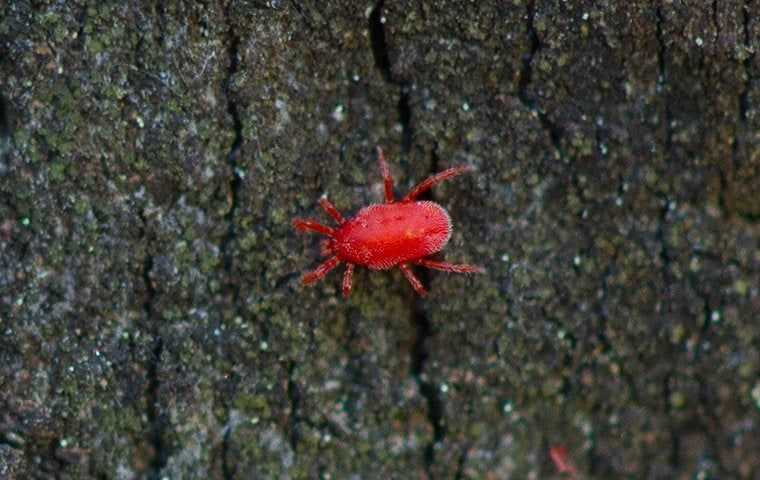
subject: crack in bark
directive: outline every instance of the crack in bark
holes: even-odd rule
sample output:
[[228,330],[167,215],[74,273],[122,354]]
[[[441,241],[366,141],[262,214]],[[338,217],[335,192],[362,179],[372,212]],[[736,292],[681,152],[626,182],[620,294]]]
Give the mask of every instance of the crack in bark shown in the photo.
[[301,404],[301,393],[297,383],[294,379],[295,366],[295,362],[292,361],[289,363],[288,370],[287,395],[290,406],[290,413],[288,421],[289,440],[290,446],[294,454],[297,454],[298,446],[300,438]]
[[[674,281],[671,272],[671,267],[673,260],[670,254],[665,232],[668,221],[668,214],[670,207],[670,202],[666,195],[660,195],[663,206],[660,211],[657,229],[655,233],[655,238],[660,247],[658,257],[662,265],[660,270],[663,281],[665,304],[665,309],[670,308],[671,286]],[[673,408],[671,400],[672,393],[670,383],[676,369],[672,366],[663,379],[662,399],[666,416],[671,447],[669,462],[672,469],[677,472],[680,462],[680,436],[678,430],[673,424]],[[673,354],[672,342],[668,338],[665,343],[664,349],[668,358],[672,358]],[[647,465],[647,477],[651,472],[651,466]]]
[[[698,384],[698,402],[702,406],[701,417],[697,420],[701,430],[709,446],[709,451],[717,460],[718,468],[724,470],[720,449],[716,435],[711,432],[719,430],[720,418],[715,412],[715,407],[708,394],[708,385],[698,372],[693,375]],[[696,364],[700,362],[704,349],[703,345],[707,339],[713,320],[708,294],[699,290],[700,280],[694,273],[690,273],[687,277],[688,284],[702,302],[702,321],[691,361]],[[718,312],[723,305],[720,305]]]
[[454,480],[460,480],[464,478],[464,471],[466,463],[468,459],[469,450],[470,446],[469,443],[466,443],[463,448],[457,462],[457,468],[454,476]]
[[711,7],[712,21],[715,28],[715,34],[716,40],[719,35],[720,31],[719,17],[718,8],[718,0],[713,0]]
[[151,362],[148,367],[148,376],[149,382],[147,394],[147,416],[151,426],[151,441],[154,451],[151,461],[151,470],[150,477],[156,479],[160,478],[161,471],[166,467],[169,455],[164,443],[164,423],[162,419],[159,407],[160,383],[158,371],[164,346],[162,337],[158,336],[155,341],[152,351]]
[[[568,157],[562,144],[562,138],[564,134],[563,128],[553,121],[549,116],[538,104],[538,99],[529,94],[528,88],[533,79],[533,62],[536,55],[544,48],[535,26],[535,14],[536,0],[531,0],[526,6],[526,30],[530,44],[530,51],[523,56],[522,68],[519,75],[517,96],[523,106],[531,112],[536,115],[542,128],[548,135],[556,156],[564,163],[568,163]],[[577,171],[573,168],[569,175],[572,186],[577,192],[584,205],[587,199]],[[582,204],[579,216],[584,208]]]
[[165,41],[166,10],[166,7],[163,0],[159,0],[155,3],[154,7],[157,18],[157,25],[158,29],[157,42],[160,47],[164,47]]
[[84,51],[86,42],[85,43],[86,37],[85,35],[86,31],[86,24],[88,17],[87,9],[88,10],[87,4],[82,7],[81,14],[77,20],[79,27],[76,38],[77,45],[76,49],[80,51]]
[[[657,55],[659,75],[657,81],[657,91],[664,96],[665,135],[664,157],[672,156],[673,139],[672,112],[667,88],[668,84],[668,67],[666,57],[666,46],[663,28],[665,22],[661,3],[655,8],[656,24],[655,36],[659,48]],[[658,257],[661,263],[660,272],[663,282],[665,304],[663,308],[667,310],[671,304],[671,286],[674,281],[671,273],[672,257],[670,253],[666,236],[666,230],[668,222],[668,213],[670,209],[670,201],[666,193],[659,192],[655,194],[660,198],[662,205],[659,215],[655,238],[660,247]],[[674,374],[675,370],[672,366],[665,376],[663,381],[662,398],[669,432],[671,448],[669,463],[675,472],[678,468],[680,461],[680,438],[676,428],[673,424],[670,381]],[[667,339],[664,347],[668,357],[672,357],[673,349],[671,341]],[[647,477],[651,472],[651,466],[647,465]]]
[[698,290],[699,281],[693,273],[690,273],[687,278],[690,286],[702,303],[702,321],[693,355],[693,361],[698,361],[701,356],[703,348],[702,345],[706,339],[705,337],[708,335],[712,321],[712,313],[709,304],[708,296]]
[[[415,339],[410,354],[410,374],[415,380],[422,396],[426,400],[428,420],[433,429],[433,438],[425,447],[423,459],[428,478],[432,478],[431,469],[435,462],[435,448],[444,438],[446,434],[443,419],[444,414],[443,403],[439,395],[438,390],[432,382],[428,380],[424,372],[429,355],[427,348],[427,340],[432,337],[431,324],[423,307],[421,299],[415,299],[413,309],[411,321],[415,329]],[[428,275],[420,275],[425,278]],[[421,281],[426,280],[421,277]]]
[[[663,26],[665,22],[661,3],[655,8],[656,24],[655,36],[659,48],[657,55],[659,75],[657,81],[657,91],[664,95],[665,135],[664,155],[669,157],[672,153],[673,130],[672,125],[672,112],[667,89],[668,79],[668,71],[666,57],[666,46],[664,38]],[[673,260],[669,251],[666,235],[670,202],[666,193],[656,193],[662,203],[659,215],[655,238],[660,247],[658,257],[661,263],[660,272],[663,282],[665,304],[664,309],[668,309],[671,304],[671,286],[674,280],[671,273],[671,267]],[[668,426],[671,444],[670,461],[671,466],[675,471],[679,464],[679,458],[680,440],[677,432],[672,423],[672,412],[670,382],[675,370],[671,368],[665,376],[662,393],[665,411],[668,421]],[[672,356],[673,347],[669,339],[665,342],[668,358]],[[651,467],[647,465],[647,475],[649,475]]]
[[[671,451],[669,457],[670,466],[674,472],[677,471],[680,464],[680,451],[681,441],[680,436],[677,430],[673,425],[672,414],[673,410],[671,400],[672,390],[671,392],[670,382],[673,376],[673,372],[671,371],[664,377],[663,386],[663,400],[665,404],[665,412],[668,418],[668,426],[670,441],[670,445]],[[650,467],[648,467],[648,473],[651,472]]]
[[[228,210],[224,216],[224,220],[227,224],[227,228],[219,246],[219,250],[223,263],[225,279],[231,289],[231,301],[237,315],[241,316],[239,304],[240,290],[239,284],[233,281],[233,262],[234,256],[229,245],[235,240],[237,233],[235,222],[235,217],[239,201],[239,193],[242,186],[238,163],[243,138],[242,131],[242,120],[232,92],[233,81],[240,67],[240,37],[236,32],[231,17],[231,13],[234,3],[230,2],[223,6],[224,14],[224,20],[227,26],[226,37],[228,43],[226,52],[228,59],[227,75],[223,81],[222,88],[225,97],[227,114],[231,118],[234,136],[226,157],[226,162],[230,171],[230,178],[227,186]],[[223,407],[227,421],[228,427],[223,436],[221,447],[221,455],[222,475],[227,480],[234,478],[235,469],[229,457],[231,445],[230,441],[232,429],[229,425],[230,409],[227,403],[223,401]]]
[[[239,69],[239,56],[240,38],[235,32],[233,25],[230,20],[231,2],[225,10],[225,19],[228,24],[227,36],[229,44],[227,50],[229,65],[223,87],[226,100],[227,113],[232,118],[234,133],[234,137],[231,147],[227,154],[227,163],[231,171],[231,176],[228,186],[228,191],[230,206],[224,218],[228,225],[226,233],[220,245],[220,250],[224,263],[225,272],[229,274],[232,269],[232,255],[229,251],[229,245],[234,239],[236,235],[235,220],[235,215],[238,204],[239,191],[242,184],[241,178],[238,174],[238,159],[242,142],[242,121],[231,91],[233,80]],[[237,298],[237,288],[235,292]]]
[[720,169],[720,193],[719,200],[721,209],[728,214],[737,214],[746,221],[752,223],[758,220],[755,216],[747,213],[737,212],[733,203],[732,186],[734,174],[741,168],[742,154],[746,155],[746,151],[739,152],[748,130],[749,93],[754,79],[752,73],[752,64],[754,63],[755,53],[751,46],[750,23],[750,16],[753,0],[745,0],[743,7],[743,29],[744,57],[742,61],[744,72],[744,85],[738,96],[738,117],[736,123],[731,151],[731,159],[729,167]]
[[369,27],[371,46],[376,67],[381,73],[386,82],[399,87],[399,98],[397,106],[397,110],[399,121],[402,127],[402,151],[406,154],[410,152],[413,138],[412,119],[409,91],[409,83],[394,77],[392,71],[384,24],[385,20],[382,14],[385,0],[379,0],[371,12],[369,19]]
[[[222,444],[222,475],[225,480],[233,480],[235,477],[236,469],[231,466],[228,457],[228,452],[230,448],[230,439],[232,431],[232,427],[228,425],[223,435]],[[225,410],[229,421],[229,409],[227,405],[225,405]]]
[[[154,304],[157,294],[151,275],[154,265],[154,257],[149,251],[144,258],[141,273],[146,292],[143,308],[147,329],[155,339],[147,367],[147,375],[148,385],[145,393],[146,403],[146,416],[150,426],[149,441],[153,451],[150,460],[148,478],[153,479],[160,479],[160,472],[167,465],[168,453],[164,444],[165,427],[161,418],[159,404],[160,379],[158,373],[164,344],[155,320]],[[149,248],[150,240],[147,230],[147,219],[143,211],[139,215],[142,222],[141,236]]]
[[[716,415],[714,403],[710,401],[708,386],[700,373],[696,372],[694,377],[698,385],[698,392],[697,399],[702,408],[697,419],[697,423],[707,442],[709,455],[717,459],[718,468],[722,470],[724,468],[717,436],[713,433],[721,423],[718,415]],[[692,362],[698,363],[703,352],[703,344],[706,340],[705,338],[709,332],[710,325],[712,324],[712,316],[707,296],[697,290],[698,284],[698,279],[693,275],[689,275],[688,280],[691,287],[702,301],[702,310],[703,320],[695,347]]]
[[[412,312],[411,321],[415,329],[415,339],[410,355],[410,374],[415,380],[422,396],[426,400],[427,412],[427,418],[433,430],[433,438],[425,447],[423,456],[426,473],[429,478],[434,478],[432,467],[435,463],[435,447],[442,442],[446,434],[444,418],[444,410],[442,398],[434,383],[429,380],[424,372],[429,355],[426,342],[433,336],[429,319],[422,300],[414,294],[410,308]],[[431,153],[431,174],[438,173],[440,160],[435,146]],[[421,282],[425,285],[430,285],[430,277],[428,269],[421,269],[417,274]],[[433,191],[428,191],[419,199],[434,200]]]
[[563,132],[561,128],[550,119],[546,113],[538,105],[537,99],[532,97],[528,92],[528,87],[532,81],[533,73],[533,61],[536,55],[542,50],[543,45],[534,26],[536,0],[531,0],[527,5],[527,20],[526,29],[530,44],[530,51],[523,56],[522,68],[519,77],[517,95],[522,104],[537,116],[542,127],[549,135],[552,144],[560,158],[565,159],[565,154],[561,144],[561,139]]

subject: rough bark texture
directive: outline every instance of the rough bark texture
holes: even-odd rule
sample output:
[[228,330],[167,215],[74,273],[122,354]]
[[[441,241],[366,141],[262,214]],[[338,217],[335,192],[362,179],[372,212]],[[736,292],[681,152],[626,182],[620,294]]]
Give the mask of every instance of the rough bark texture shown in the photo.
[[[293,0],[116,2],[7,0],[0,3],[0,478],[430,478],[549,478],[557,473],[548,456],[549,445],[564,445],[581,478],[760,478],[760,3],[756,0],[658,0],[300,1]],[[399,273],[357,271],[352,298],[341,300],[339,273],[311,288],[301,288],[298,275],[318,263],[318,238],[293,234],[292,216],[321,216],[315,202],[324,191],[346,215],[381,197],[374,145],[385,146],[400,193],[429,174],[455,164],[474,165],[478,172],[441,186],[431,196],[451,211],[456,229],[444,258],[487,265],[486,276],[422,274],[432,295],[418,300]]]

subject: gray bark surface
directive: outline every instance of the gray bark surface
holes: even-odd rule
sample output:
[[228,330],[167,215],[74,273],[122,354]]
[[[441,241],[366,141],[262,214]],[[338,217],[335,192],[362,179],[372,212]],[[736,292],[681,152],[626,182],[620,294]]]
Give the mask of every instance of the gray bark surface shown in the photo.
[[[550,446],[565,445],[579,478],[760,478],[760,42],[760,3],[756,0],[580,0],[305,2],[292,0],[127,2],[8,0],[0,9],[0,478],[127,479],[340,478],[561,478],[548,455]],[[400,273],[357,269],[351,299],[342,299],[337,271],[312,288],[301,287],[298,276],[319,263],[319,238],[294,233],[289,222],[296,216],[325,219],[315,202],[324,191],[346,216],[382,197],[375,145],[384,146],[399,195],[432,173],[457,164],[473,165],[477,171],[437,187],[430,196],[450,211],[455,231],[442,259],[485,265],[488,274],[472,276],[419,272],[431,295],[417,299]]]

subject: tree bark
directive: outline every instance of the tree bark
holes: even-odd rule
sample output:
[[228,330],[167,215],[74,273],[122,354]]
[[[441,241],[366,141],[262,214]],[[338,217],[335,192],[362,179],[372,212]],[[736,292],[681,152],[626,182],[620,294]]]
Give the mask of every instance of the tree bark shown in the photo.
[[[760,4],[757,0],[461,1],[341,1],[67,2],[12,0],[0,8],[0,478],[562,478],[549,455],[550,446],[565,447],[579,478],[760,478],[760,445]],[[477,170],[435,188],[430,197],[451,212],[455,231],[441,259],[487,266],[485,276],[417,271],[431,294],[417,299],[400,272],[356,270],[351,298],[343,301],[337,272],[310,288],[300,286],[299,275],[320,263],[318,238],[295,234],[289,223],[294,216],[321,218],[317,200],[324,192],[346,216],[382,198],[383,189],[374,146],[384,147],[399,195],[430,174],[461,163]]]

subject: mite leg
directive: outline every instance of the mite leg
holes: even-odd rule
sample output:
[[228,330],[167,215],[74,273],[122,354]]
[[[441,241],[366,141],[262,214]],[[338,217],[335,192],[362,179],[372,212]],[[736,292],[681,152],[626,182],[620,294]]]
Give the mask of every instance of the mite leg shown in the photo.
[[341,214],[327,198],[326,196],[322,196],[319,200],[319,205],[329,216],[335,220],[338,225],[342,225],[345,221]]
[[303,285],[309,285],[314,283],[325,277],[326,275],[340,263],[339,259],[335,255],[321,264],[314,270],[303,275],[302,280]]
[[394,203],[393,184],[393,180],[391,176],[390,171],[387,164],[385,160],[384,153],[381,147],[376,146],[380,170],[383,178],[384,184],[385,203]]
[[411,269],[408,264],[400,264],[399,267],[403,275],[407,279],[414,289],[419,295],[424,297],[427,293],[419,279],[415,275]]
[[442,182],[453,178],[467,172],[474,170],[474,168],[468,165],[460,165],[462,166],[453,167],[438,173],[429,177],[418,184],[403,198],[402,202],[410,202],[415,200],[420,195],[434,186]]
[[456,273],[485,273],[485,269],[483,267],[465,264],[454,264],[445,262],[441,262],[423,258],[414,261],[413,263],[427,268]]
[[325,235],[329,237],[334,237],[334,230],[315,221],[306,219],[295,218],[292,222],[292,226],[297,230],[301,232],[313,232]]
[[348,263],[345,270],[343,278],[342,287],[342,291],[344,298],[348,298],[350,294],[352,286],[352,281],[354,268],[354,264]]

